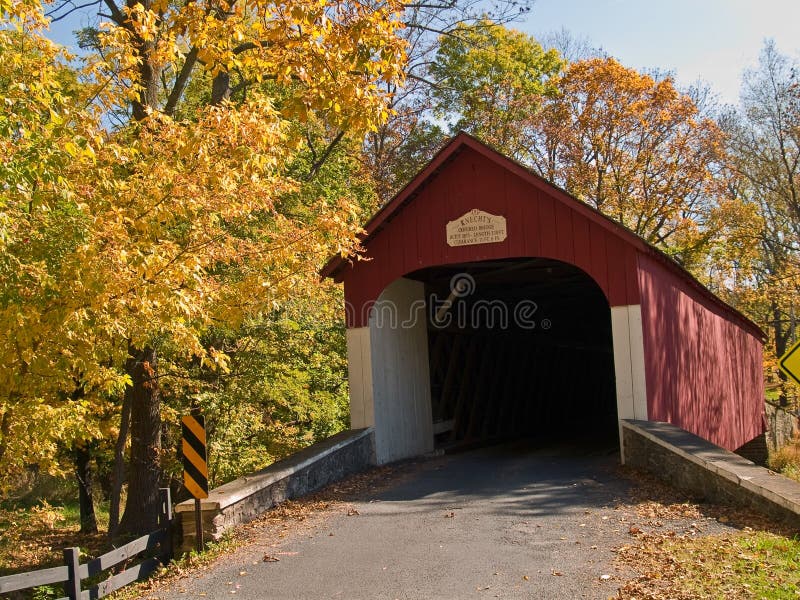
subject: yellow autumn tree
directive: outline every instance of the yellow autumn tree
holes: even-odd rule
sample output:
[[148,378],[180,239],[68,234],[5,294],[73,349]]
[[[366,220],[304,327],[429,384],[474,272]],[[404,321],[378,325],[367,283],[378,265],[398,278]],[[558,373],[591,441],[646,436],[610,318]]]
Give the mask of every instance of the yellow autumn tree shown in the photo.
[[[99,132],[94,112],[84,110],[87,90],[79,85],[76,72],[67,67],[69,57],[42,35],[46,22],[39,3],[1,2],[4,24],[0,29],[0,87],[4,101],[0,105],[0,319],[2,335],[0,346],[0,463],[3,473],[2,484],[13,480],[27,464],[37,464],[46,469],[56,468],[57,446],[68,446],[85,435],[100,435],[107,407],[100,400],[92,406],[82,393],[83,379],[102,392],[111,389],[119,376],[95,355],[92,335],[73,335],[70,326],[76,305],[72,303],[70,286],[76,248],[85,243],[88,217],[79,206],[80,187],[70,173],[90,172]],[[87,370],[80,363],[87,360],[93,364]]]
[[[17,439],[26,422],[19,406],[50,406],[59,395],[94,410],[97,400],[111,390],[124,388],[130,415],[131,447],[128,506],[121,525],[129,532],[149,530],[155,525],[161,432],[159,349],[168,345],[173,351],[225,370],[225,353],[201,343],[202,332],[218,322],[232,326],[305,291],[318,264],[331,252],[349,253],[355,247],[356,209],[349,198],[303,198],[302,210],[285,210],[281,199],[297,187],[287,168],[304,146],[302,122],[313,122],[324,131],[360,136],[387,117],[385,83],[401,81],[404,50],[398,35],[398,4],[342,1],[130,3],[119,5],[107,0],[104,9],[111,16],[95,38],[97,54],[87,59],[76,113],[69,126],[89,129],[65,146],[60,177],[65,182],[76,231],[57,261],[20,259],[40,268],[28,282],[8,282],[3,317],[2,326],[16,342],[4,365],[4,414],[10,414],[6,440]],[[16,243],[37,230],[26,212],[53,219],[52,194],[33,202],[43,174],[35,167],[29,177],[32,186],[10,205]],[[60,380],[47,388],[27,387],[32,365]],[[184,105],[186,89],[192,83],[208,84],[200,102]],[[3,5],[3,20],[21,22],[21,3]],[[121,114],[128,115],[113,130],[108,124]],[[32,298],[38,310],[28,312],[26,301]],[[41,5],[29,9],[40,19]],[[40,119],[49,112],[33,107]],[[44,254],[53,245],[43,241]]]

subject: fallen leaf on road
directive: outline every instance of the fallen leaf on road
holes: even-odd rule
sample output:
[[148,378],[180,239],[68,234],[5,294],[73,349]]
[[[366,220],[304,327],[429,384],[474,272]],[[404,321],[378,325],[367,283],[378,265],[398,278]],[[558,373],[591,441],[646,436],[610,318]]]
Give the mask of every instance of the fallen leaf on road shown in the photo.
[[265,554],[263,558],[263,562],[278,562],[280,559],[274,556],[269,555]]
[[629,533],[632,535],[637,535],[641,533],[642,533],[641,529],[635,526],[631,526],[629,529]]
[[360,515],[359,511],[353,508],[352,508],[347,512],[347,516],[356,516]]
[[607,574],[604,574],[600,576],[599,579],[603,581],[610,580],[611,578],[611,576]]
[[523,580],[527,581],[529,580],[529,576],[525,575],[523,576]]
[[453,512],[451,512],[444,515],[445,518],[453,518],[455,515],[455,513]]
[[554,570],[551,570],[551,575],[556,576],[562,576],[563,574],[562,572]]

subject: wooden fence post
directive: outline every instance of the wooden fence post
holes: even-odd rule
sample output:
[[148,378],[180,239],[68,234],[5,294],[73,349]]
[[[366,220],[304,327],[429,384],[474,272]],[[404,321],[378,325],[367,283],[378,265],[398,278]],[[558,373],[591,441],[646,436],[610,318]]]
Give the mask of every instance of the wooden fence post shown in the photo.
[[79,569],[80,551],[79,547],[65,548],[63,554],[65,563],[68,570],[68,579],[65,583],[65,591],[69,600],[80,600],[81,596],[81,582]]
[[161,507],[159,517],[159,528],[165,532],[165,536],[163,544],[162,562],[165,566],[173,557],[173,529],[172,525],[173,517],[170,488],[160,488],[161,502]]

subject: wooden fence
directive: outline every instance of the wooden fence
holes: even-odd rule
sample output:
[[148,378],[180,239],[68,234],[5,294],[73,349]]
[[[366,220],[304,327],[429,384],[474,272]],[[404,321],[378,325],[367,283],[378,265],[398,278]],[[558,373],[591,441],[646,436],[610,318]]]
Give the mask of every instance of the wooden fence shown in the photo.
[[[7,593],[46,585],[63,584],[67,596],[59,600],[91,600],[104,597],[126,585],[145,577],[162,565],[166,565],[172,557],[172,537],[171,533],[172,511],[170,490],[165,488],[161,490],[161,507],[159,517],[159,529],[98,557],[84,564],[79,563],[80,553],[79,548],[69,548],[64,550],[64,566],[45,569],[8,576],[0,577],[0,593]],[[92,586],[86,590],[82,590],[81,581],[88,578],[93,577],[158,546],[159,550],[158,555],[147,558],[136,565],[111,575],[100,583]]]

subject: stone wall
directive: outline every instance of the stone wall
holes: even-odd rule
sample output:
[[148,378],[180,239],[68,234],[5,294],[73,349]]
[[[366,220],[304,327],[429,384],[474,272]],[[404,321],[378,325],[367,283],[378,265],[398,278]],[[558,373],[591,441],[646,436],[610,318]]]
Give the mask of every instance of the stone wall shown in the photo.
[[[252,520],[284,500],[294,498],[316,490],[374,464],[374,436],[372,428],[342,432],[309,447],[256,473],[242,477],[210,491],[208,498],[201,501],[201,510],[204,541],[218,540],[226,529]],[[196,537],[195,528],[194,499],[178,504],[175,509],[177,539],[175,545],[178,554],[194,549]]]
[[769,451],[766,433],[762,433],[734,451],[736,453],[746,459],[751,461],[758,465],[764,466],[768,466],[769,456]]
[[647,471],[702,500],[750,507],[762,513],[785,522],[794,527],[800,528],[800,483],[787,479],[675,426],[665,423],[645,421],[622,421],[626,464]]
[[766,401],[765,406],[765,414],[767,430],[735,451],[739,455],[760,465],[767,466],[770,454],[787,445],[800,431],[797,413]]
[[766,441],[770,452],[773,452],[789,443],[795,434],[799,432],[798,423],[798,417],[796,413],[775,405],[770,402],[766,402],[765,406],[768,429],[766,433]]

